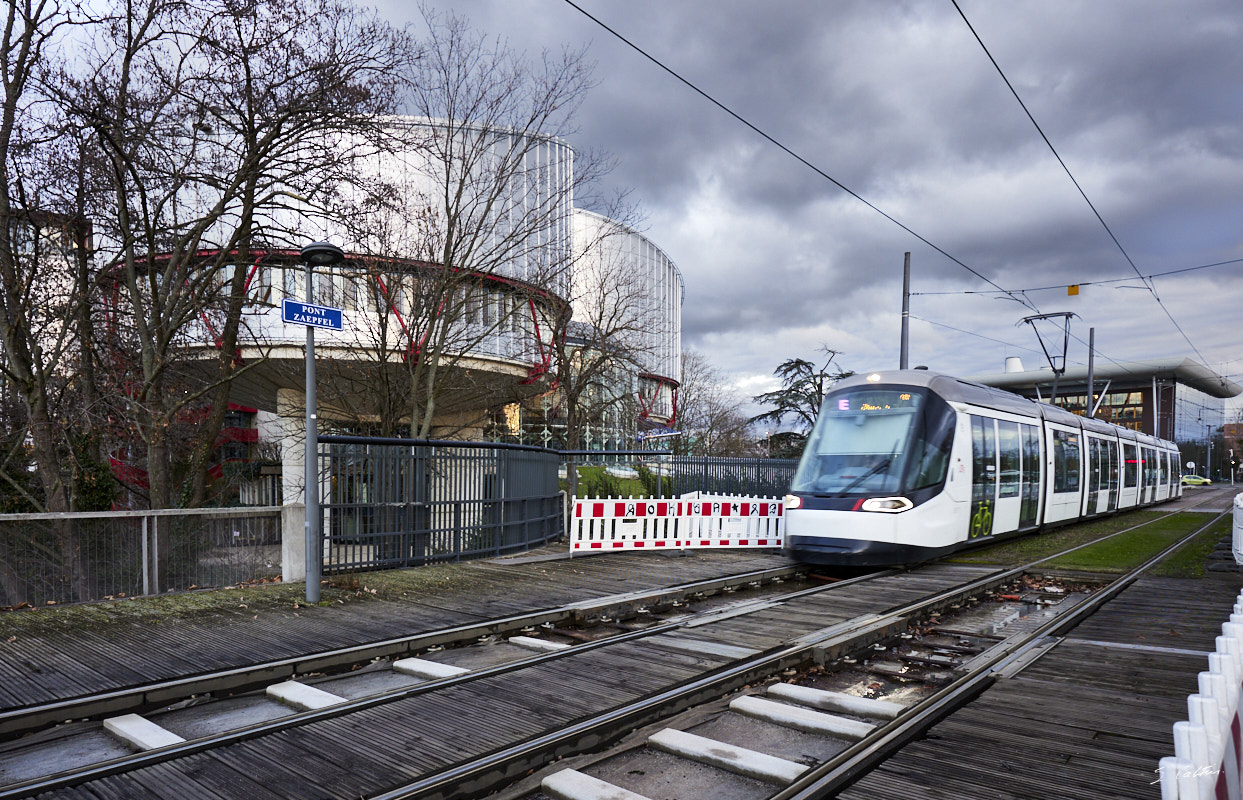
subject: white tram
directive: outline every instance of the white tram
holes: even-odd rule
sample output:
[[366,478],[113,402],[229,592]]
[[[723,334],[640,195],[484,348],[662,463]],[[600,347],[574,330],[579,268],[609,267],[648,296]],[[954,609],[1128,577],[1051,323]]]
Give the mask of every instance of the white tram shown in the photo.
[[799,560],[832,565],[871,565],[915,563],[975,544],[1168,500],[1181,494],[1176,444],[990,387],[924,370],[903,370],[856,376],[838,383],[827,395],[786,498],[785,547]]

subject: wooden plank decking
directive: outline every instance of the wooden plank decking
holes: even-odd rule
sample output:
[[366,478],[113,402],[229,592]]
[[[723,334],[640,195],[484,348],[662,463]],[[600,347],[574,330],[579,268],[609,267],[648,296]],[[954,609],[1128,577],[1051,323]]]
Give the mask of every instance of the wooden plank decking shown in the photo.
[[1239,578],[1195,580],[1143,579],[1076,629],[1057,647],[1015,676],[1000,681],[988,691],[838,796],[855,800],[942,798],[996,800],[1101,800],[1160,797],[1156,768],[1161,757],[1173,754],[1172,724],[1187,718],[1187,695],[1197,692],[1197,674],[1208,668],[1207,658],[1240,590]]

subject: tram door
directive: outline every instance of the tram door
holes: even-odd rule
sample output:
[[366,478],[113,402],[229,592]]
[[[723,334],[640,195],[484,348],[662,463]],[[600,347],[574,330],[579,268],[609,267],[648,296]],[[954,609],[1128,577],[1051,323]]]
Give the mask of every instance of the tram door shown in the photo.
[[1153,469],[1154,463],[1153,453],[1149,448],[1141,446],[1139,450],[1139,503],[1148,504],[1152,502],[1154,493]]
[[1040,428],[1033,425],[1020,424],[1022,466],[1021,493],[1019,528],[1024,530],[1032,528],[1038,524],[1041,498],[1041,463]]
[[1118,472],[1117,443],[1093,437],[1087,437],[1089,465],[1087,476],[1088,482],[1083,514],[1094,515],[1116,510],[1118,505]]
[[971,539],[991,535],[997,497],[996,434],[994,419],[971,415],[973,455],[971,514],[968,535]]
[[1048,449],[1046,459],[1049,468],[1043,521],[1047,523],[1073,519],[1080,515],[1083,501],[1083,468],[1086,455],[1082,446],[1082,433],[1050,426],[1048,433]]
[[1085,494],[1085,505],[1082,513],[1086,515],[1096,515],[1100,494],[1100,488],[1102,477],[1102,468],[1101,441],[1097,438],[1085,436],[1088,456],[1087,483],[1087,490]]
[[1119,506],[1120,487],[1119,482],[1119,458],[1118,441],[1111,441],[1103,442],[1106,462],[1105,473],[1106,487],[1109,495],[1106,510],[1110,512],[1116,511]]
[[1023,457],[1024,441],[1020,423],[971,415],[973,455],[971,515],[969,529],[969,539],[1018,530],[1025,508],[1023,493]]

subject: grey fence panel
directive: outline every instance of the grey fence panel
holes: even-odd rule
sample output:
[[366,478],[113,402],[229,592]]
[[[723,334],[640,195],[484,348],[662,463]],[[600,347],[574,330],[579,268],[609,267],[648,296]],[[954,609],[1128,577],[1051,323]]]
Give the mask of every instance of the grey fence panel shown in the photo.
[[320,453],[327,546],[324,570],[330,572],[403,567],[498,555],[525,550],[559,538],[563,532],[563,505],[557,478],[559,459],[555,451],[518,445],[326,436],[320,438]]
[[697,491],[709,493],[767,496],[780,496],[787,493],[798,461],[793,459],[674,457],[671,461],[672,480],[675,496]]
[[281,520],[279,507],[0,515],[0,607],[68,603],[269,580],[281,575]]
[[661,451],[563,451],[565,479],[575,497],[605,497],[622,496],[675,497],[694,492],[765,496],[786,495],[798,461],[793,459],[731,458],[677,456]]

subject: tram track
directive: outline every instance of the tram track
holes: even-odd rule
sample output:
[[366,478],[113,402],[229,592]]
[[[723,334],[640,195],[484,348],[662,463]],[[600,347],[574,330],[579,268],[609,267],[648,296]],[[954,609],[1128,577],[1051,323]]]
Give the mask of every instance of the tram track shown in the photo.
[[[864,705],[851,710],[847,720],[875,726],[866,736],[842,737],[839,752],[806,768],[794,761],[766,768],[764,762],[746,763],[750,754],[733,744],[740,740],[763,738],[762,732],[740,732],[735,722],[731,742],[711,742],[696,748],[693,740],[679,756],[733,772],[785,785],[775,791],[744,785],[722,773],[718,786],[697,785],[692,792],[693,796],[743,797],[767,800],[810,800],[831,797],[880,764],[907,743],[923,735],[927,730],[988,690],[999,679],[1017,674],[1057,644],[1061,636],[1123,592],[1151,568],[1208,529],[1225,515],[1221,513],[1133,569],[1095,591],[1092,595],[1038,626],[1001,639],[959,666],[955,679],[929,697],[892,715],[890,720],[878,721]],[[504,800],[543,798],[574,800],[608,796],[623,800],[644,800],[645,795],[624,790],[613,795],[612,785],[588,773],[589,769],[621,755],[610,753],[586,759],[566,770],[547,770],[526,783],[538,780],[542,789],[535,791],[526,788],[498,796]],[[801,694],[792,690],[790,684],[778,683],[768,687],[768,693],[777,695],[795,718],[817,706],[816,689]],[[679,752],[669,746],[667,733],[679,725],[675,718],[642,733],[648,753]],[[631,741],[629,749],[631,756],[622,768],[613,767],[611,773],[645,774],[644,759],[632,756],[645,745]],[[758,691],[741,695],[719,709],[726,713],[740,709],[740,699],[761,697]],[[712,763],[730,750],[743,750],[738,764]],[[657,761],[661,770],[677,770],[663,754],[664,761]],[[690,729],[704,724],[704,716],[687,720]],[[781,776],[781,768],[798,777]],[[608,777],[609,768],[594,770]],[[1024,566],[1029,569],[1048,558]],[[393,800],[406,795],[389,795]],[[808,745],[803,752],[816,749]]]
[[970,668],[956,681],[916,708],[904,718],[897,720],[813,770],[785,790],[773,795],[770,800],[808,800],[831,796],[877,765],[905,743],[922,734],[933,725],[985,691],[1001,677],[1016,674],[1055,644],[1058,637],[1113,600],[1149,570],[1209,528],[1229,512],[1222,512],[1199,528],[1097,591],[1087,600],[1030,632],[1020,634],[1003,641],[971,662]]
[[[467,797],[503,785],[555,758],[596,747],[626,732],[766,678],[772,673],[817,660],[821,662],[859,651],[935,612],[1001,585],[1059,553],[1006,571],[975,568],[974,580],[954,581],[937,591],[924,591],[920,597],[877,612],[857,613],[837,623],[790,634],[785,642],[749,656],[714,660],[691,679],[653,689],[598,713],[589,713],[588,704],[566,725],[549,721],[545,728],[503,746],[492,747],[482,758],[451,761],[398,788],[383,787],[366,797]],[[78,785],[102,781],[126,784],[126,776],[190,762],[207,754],[213,762],[230,759],[229,749],[335,724],[449,691],[477,699],[499,689],[508,678],[536,671],[553,672],[558,664],[570,659],[589,660],[614,648],[631,647],[631,653],[614,660],[633,663],[636,655],[665,657],[679,648],[671,638],[769,612],[775,612],[852,587],[862,589],[878,582],[928,584],[929,578],[918,570],[903,572],[892,570],[830,586],[799,589],[766,599],[740,601],[697,615],[686,614],[636,630],[526,658],[503,666],[433,679],[403,690],[363,698],[257,725],[247,726],[221,736],[205,737],[61,774],[0,788],[0,797],[51,795]],[[558,608],[560,619],[594,619],[669,601],[670,594],[650,591]],[[784,577],[766,571],[676,587],[684,598]],[[487,623],[487,636],[495,636],[499,625],[513,632],[551,622],[526,615]],[[370,644],[397,647],[391,655],[407,655],[420,649],[408,638],[399,642]],[[352,791],[339,796],[356,797],[363,793]],[[543,678],[536,677],[533,685],[541,688]],[[700,654],[699,662],[712,661]]]
[[638,610],[656,608],[741,587],[791,579],[808,572],[805,566],[786,566],[570,603],[563,606],[340,648],[156,682],[128,686],[111,691],[26,706],[16,706],[0,711],[0,741],[61,722],[155,709],[199,695],[245,692],[300,675],[341,672],[377,659],[397,658],[436,647],[446,647],[531,628],[568,623],[587,624],[600,620],[633,616]]

